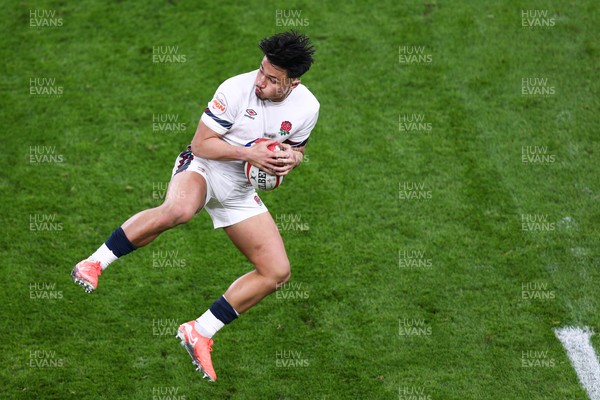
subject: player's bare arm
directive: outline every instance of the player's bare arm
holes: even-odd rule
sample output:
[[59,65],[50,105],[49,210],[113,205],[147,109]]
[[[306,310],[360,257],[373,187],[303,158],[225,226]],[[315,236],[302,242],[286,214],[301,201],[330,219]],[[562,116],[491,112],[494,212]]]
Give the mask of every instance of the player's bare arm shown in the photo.
[[301,162],[304,148],[300,148],[295,151],[289,144],[279,144],[285,151],[274,152],[269,150],[268,146],[277,142],[273,140],[264,141],[250,147],[244,147],[231,145],[224,141],[218,133],[212,130],[201,121],[200,121],[191,145],[193,154],[201,158],[224,161],[227,160],[238,160],[247,161],[256,166],[266,171],[274,173],[278,175],[285,175]]

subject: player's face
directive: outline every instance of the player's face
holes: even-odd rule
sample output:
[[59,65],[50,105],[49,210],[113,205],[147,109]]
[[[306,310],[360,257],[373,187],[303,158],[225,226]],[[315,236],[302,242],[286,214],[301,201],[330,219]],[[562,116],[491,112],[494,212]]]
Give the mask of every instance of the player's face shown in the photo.
[[265,56],[261,62],[261,64],[255,80],[255,93],[258,98],[262,100],[268,100],[276,102],[284,100],[289,94],[300,82],[300,80],[296,78],[289,78],[286,71],[270,63]]

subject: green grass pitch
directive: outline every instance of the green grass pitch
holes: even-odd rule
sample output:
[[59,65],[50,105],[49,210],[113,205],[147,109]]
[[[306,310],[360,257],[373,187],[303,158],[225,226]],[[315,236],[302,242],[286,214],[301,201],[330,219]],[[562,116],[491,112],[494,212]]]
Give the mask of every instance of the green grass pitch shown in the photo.
[[[600,329],[600,186],[598,124],[600,120],[600,7],[597,1],[384,0],[374,3],[348,1],[242,2],[42,0],[4,3],[1,30],[1,107],[0,354],[0,399],[135,399],[588,399],[553,329],[569,325]],[[256,42],[291,25],[311,36],[317,49],[315,65],[302,79],[322,103],[320,118],[307,150],[306,161],[275,191],[261,196],[279,223],[292,265],[292,282],[217,334],[212,359],[219,378],[216,383],[203,382],[174,336],[177,325],[200,315],[236,277],[253,268],[204,213],[109,267],[94,294],[87,295],[69,279],[72,265],[93,252],[119,224],[137,211],[160,204],[175,157],[189,143],[205,105],[223,79],[257,68],[262,56]],[[600,353],[598,335],[591,342]]]

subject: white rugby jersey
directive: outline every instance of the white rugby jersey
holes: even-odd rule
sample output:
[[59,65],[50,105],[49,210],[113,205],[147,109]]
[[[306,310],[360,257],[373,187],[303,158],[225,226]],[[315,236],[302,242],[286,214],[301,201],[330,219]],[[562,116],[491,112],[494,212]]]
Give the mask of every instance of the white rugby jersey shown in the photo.
[[[293,89],[286,99],[281,102],[273,102],[259,99],[255,93],[255,81],[258,70],[232,77],[222,83],[219,87],[202,115],[201,120],[211,129],[221,135],[228,144],[239,146],[246,146],[260,138],[274,139],[281,143],[287,143],[294,147],[305,146],[318,118],[320,104],[313,94],[302,84]],[[230,172],[245,181],[242,162],[238,160],[232,161],[221,161],[209,160],[211,164],[225,172]]]

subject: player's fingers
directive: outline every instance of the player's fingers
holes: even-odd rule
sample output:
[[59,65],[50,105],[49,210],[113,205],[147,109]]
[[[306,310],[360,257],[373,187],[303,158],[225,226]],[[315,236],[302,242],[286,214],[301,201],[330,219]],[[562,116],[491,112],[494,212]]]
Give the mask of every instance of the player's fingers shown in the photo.
[[292,163],[287,162],[283,164],[279,164],[279,165],[275,167],[276,172],[281,172],[288,171],[294,168],[294,164]]
[[259,154],[256,158],[257,165],[258,167],[262,167],[266,165],[277,165],[279,161],[278,157],[276,157],[274,153],[268,150],[264,153]]
[[269,162],[267,162],[260,166],[259,168],[267,172],[273,173],[279,167],[277,164]]
[[[290,150],[286,150],[282,151],[279,151],[275,152],[276,157],[279,159],[284,160],[288,160],[293,159],[293,152]],[[288,162],[286,161],[285,161],[286,163]]]
[[287,166],[283,167],[279,167],[275,169],[274,174],[279,176],[283,176],[288,174],[291,170],[292,169],[290,166]]
[[279,143],[279,145],[283,150],[283,151],[287,152],[292,150],[292,149],[291,145],[284,143]]
[[289,157],[281,159],[282,163],[282,165],[288,166],[294,164],[294,160],[293,157]]

